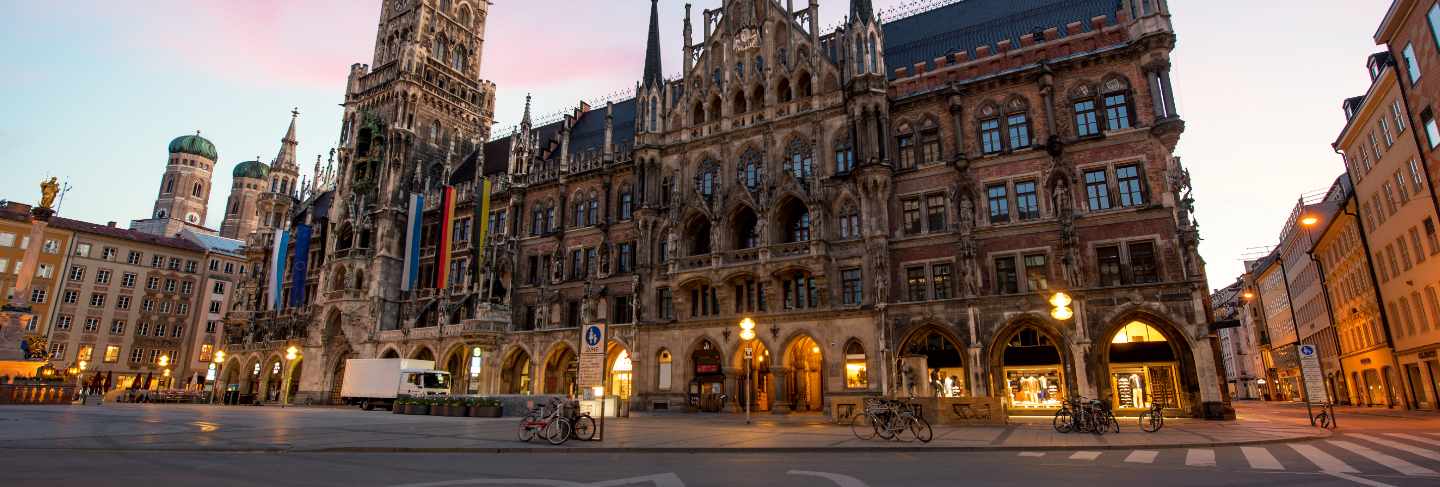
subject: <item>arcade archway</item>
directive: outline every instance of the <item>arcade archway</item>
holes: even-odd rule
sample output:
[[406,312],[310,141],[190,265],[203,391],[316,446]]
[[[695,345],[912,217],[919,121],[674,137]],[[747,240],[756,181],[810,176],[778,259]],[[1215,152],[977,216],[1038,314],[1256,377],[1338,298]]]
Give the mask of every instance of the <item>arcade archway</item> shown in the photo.
[[[772,362],[768,348],[760,339],[745,341],[736,350],[732,361],[741,375],[738,379],[737,384],[741,397],[735,398],[743,408],[744,400],[749,402],[751,411],[770,411],[774,401],[772,387],[771,366]],[[746,350],[751,350],[747,359]]]
[[781,400],[790,404],[793,411],[807,412],[824,410],[824,391],[823,382],[824,364],[822,348],[818,342],[808,335],[801,335],[792,340],[789,346],[785,348],[784,362],[787,378]]
[[1026,324],[1012,328],[1009,333],[1000,336],[995,348],[999,348],[998,392],[1003,395],[1009,408],[1023,410],[1046,410],[1058,408],[1068,395],[1068,389],[1064,357],[1059,345],[1059,337],[1051,332],[1033,324]]
[[[913,383],[916,390],[908,391],[918,396],[945,397],[959,397],[968,396],[966,362],[962,349],[956,340],[935,326],[927,326],[911,334],[901,348],[902,375],[907,365],[913,370],[913,377],[902,377],[902,384]],[[923,357],[923,366],[920,362]]]
[[532,364],[530,356],[524,349],[516,348],[504,362],[501,379],[502,391],[507,394],[517,394],[528,395],[533,393],[532,374]]
[[1108,344],[1107,358],[1109,363],[1107,371],[1113,405],[1117,409],[1146,409],[1157,403],[1166,408],[1183,408],[1177,379],[1178,363],[1178,352],[1171,341],[1156,328],[1143,321],[1131,321],[1116,331]]
[[546,360],[543,375],[544,387],[542,391],[546,394],[558,394],[570,396],[577,396],[576,382],[578,369],[578,358],[572,348],[567,345],[562,345],[550,353]]

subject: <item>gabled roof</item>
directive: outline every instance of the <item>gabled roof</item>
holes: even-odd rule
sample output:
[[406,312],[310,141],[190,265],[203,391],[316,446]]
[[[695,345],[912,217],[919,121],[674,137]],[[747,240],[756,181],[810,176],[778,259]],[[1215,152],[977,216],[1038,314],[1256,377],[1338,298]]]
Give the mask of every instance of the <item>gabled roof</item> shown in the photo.
[[885,63],[893,78],[894,70],[960,52],[968,52],[973,58],[977,46],[995,46],[999,41],[1009,39],[1016,48],[1020,45],[1019,36],[1058,27],[1061,36],[1076,34],[1067,31],[1066,24],[1079,21],[1087,33],[1092,27],[1089,19],[1104,15],[1111,23],[1122,6],[1122,0],[965,0],[885,23],[882,27],[885,37]]
[[127,229],[56,217],[51,219],[50,225],[54,227],[73,231],[79,233],[84,233],[106,237],[120,239],[183,250],[203,252],[204,248],[197,244],[181,238],[158,236],[136,230]]
[[[572,157],[590,150],[604,150],[606,107],[600,106],[584,113],[572,129],[569,150]],[[613,110],[612,142],[616,145],[628,145],[634,140],[636,109],[636,100],[632,98],[614,103]]]

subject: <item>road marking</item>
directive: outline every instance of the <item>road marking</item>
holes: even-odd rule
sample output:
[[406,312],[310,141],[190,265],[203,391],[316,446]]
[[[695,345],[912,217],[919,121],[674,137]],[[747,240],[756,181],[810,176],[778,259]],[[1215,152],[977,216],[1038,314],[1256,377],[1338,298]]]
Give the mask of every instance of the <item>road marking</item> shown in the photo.
[[[504,479],[492,478],[466,479],[420,483],[402,484],[392,487],[449,487],[483,485],[519,485],[551,487],[608,487],[631,486],[639,484],[655,487],[686,487],[682,480],[674,473],[665,473],[645,476],[588,483],[574,482],[561,480],[539,479]],[[841,484],[841,487],[867,487],[862,483],[857,486]]]
[[1045,456],[1045,452],[1020,452],[1019,455],[1021,457],[1041,457]]
[[1154,463],[1158,455],[1158,451],[1142,450],[1134,450],[1125,458],[1124,462],[1129,463],[1142,463],[1147,464]]
[[1186,465],[1200,467],[1212,467],[1216,465],[1215,454],[1214,450],[1210,449],[1189,449],[1186,458]]
[[866,483],[853,477],[834,473],[810,471],[791,470],[786,473],[792,475],[808,476],[824,478],[833,482],[839,487],[869,487]]
[[1284,468],[1278,460],[1266,448],[1260,447],[1241,447],[1241,450],[1252,469],[1273,470],[1284,470]]
[[1402,433],[1384,433],[1388,436],[1433,445],[1440,446],[1440,441],[1430,439],[1414,435]]
[[1310,444],[1292,444],[1288,445],[1303,456],[1322,471],[1329,473],[1359,473],[1359,471],[1333,456]]
[[1077,460],[1092,461],[1098,458],[1102,453],[1098,451],[1077,451],[1069,457],[1072,460]]
[[1430,476],[1437,475],[1435,471],[1389,455],[1384,454],[1364,446],[1347,441],[1337,440],[1326,440],[1331,444],[1347,450],[1406,475],[1413,476]]
[[1345,473],[1339,472],[1324,472],[1329,475],[1359,484],[1371,487],[1395,487],[1395,486]]
[[1360,439],[1398,450],[1406,452],[1435,461],[1440,461],[1440,454],[1428,449],[1394,441],[1363,434],[1348,434],[1346,436]]

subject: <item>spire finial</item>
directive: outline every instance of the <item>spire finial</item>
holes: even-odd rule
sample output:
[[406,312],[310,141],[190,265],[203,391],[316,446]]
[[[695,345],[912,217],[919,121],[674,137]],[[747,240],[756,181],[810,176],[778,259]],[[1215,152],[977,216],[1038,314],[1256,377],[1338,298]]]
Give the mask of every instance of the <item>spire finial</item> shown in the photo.
[[660,86],[663,82],[663,74],[661,61],[658,10],[658,0],[651,0],[651,9],[643,79],[642,84],[646,86]]
[[292,118],[297,118],[299,114],[298,109],[298,107],[293,107],[292,110]]

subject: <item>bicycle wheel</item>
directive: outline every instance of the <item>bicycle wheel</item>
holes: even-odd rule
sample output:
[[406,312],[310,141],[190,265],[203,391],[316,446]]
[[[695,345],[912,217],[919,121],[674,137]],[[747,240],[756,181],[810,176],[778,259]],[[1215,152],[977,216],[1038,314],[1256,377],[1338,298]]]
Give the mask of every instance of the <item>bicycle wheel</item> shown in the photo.
[[597,429],[595,420],[588,415],[581,415],[573,424],[573,435],[577,440],[584,441],[591,441],[596,433]]
[[1104,415],[1106,422],[1108,423],[1107,426],[1110,430],[1117,434],[1121,432],[1119,423],[1115,416],[1110,411],[1106,411]]
[[923,417],[917,416],[911,416],[909,423],[910,432],[914,437],[923,443],[929,443],[933,438],[933,430],[928,422]]
[[1148,411],[1140,415],[1139,421],[1139,425],[1142,431],[1149,433],[1157,432],[1163,425],[1163,421],[1157,413],[1153,411]]
[[852,432],[858,439],[865,440],[870,440],[876,437],[878,433],[878,429],[872,414],[862,413],[853,417],[851,421],[851,428]]
[[539,420],[538,415],[532,412],[523,417],[520,423],[518,434],[520,441],[529,442],[536,436],[536,428],[531,426],[531,423]]
[[571,437],[572,430],[570,421],[566,418],[561,417],[553,420],[545,426],[544,435],[547,441],[553,445],[560,445],[566,442]]
[[874,421],[877,436],[885,440],[891,440],[896,438],[896,429],[892,428],[892,423],[897,415],[893,413],[887,413],[876,415]]
[[1333,429],[1334,425],[1333,419],[1330,414],[1323,412],[1317,416],[1317,421],[1320,427],[1327,429]]
[[1062,408],[1056,412],[1054,419],[1052,421],[1052,425],[1057,432],[1062,433],[1070,433],[1075,427],[1074,418],[1070,410],[1066,408]]

